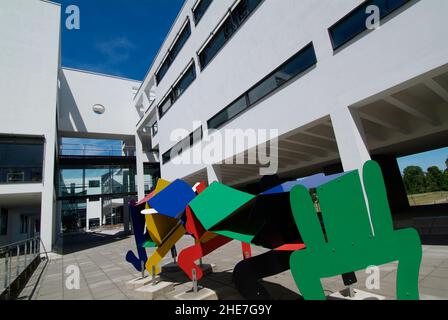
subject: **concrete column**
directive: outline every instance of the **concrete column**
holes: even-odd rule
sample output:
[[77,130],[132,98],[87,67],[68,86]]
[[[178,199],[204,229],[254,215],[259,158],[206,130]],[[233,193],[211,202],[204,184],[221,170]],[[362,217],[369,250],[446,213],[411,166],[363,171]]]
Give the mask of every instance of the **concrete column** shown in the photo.
[[216,165],[208,165],[207,167],[207,171],[208,183],[209,185],[214,182],[222,182],[222,175],[220,167]]
[[144,178],[144,164],[143,147],[141,139],[138,133],[137,133],[135,137],[136,143],[136,167],[137,175],[136,179],[137,183],[138,199],[142,199],[145,197]]
[[129,203],[130,200],[129,197],[124,197],[123,202],[123,218],[124,232],[129,232],[130,230],[130,222]]
[[[56,134],[54,133],[45,135],[44,165],[43,163],[43,189],[41,201],[41,225],[40,236],[47,252],[51,252],[53,248],[55,228],[55,214],[54,216],[55,206],[54,204],[55,200],[54,180],[55,164],[55,156]],[[42,253],[44,248],[41,248]]]
[[332,123],[338,146],[341,160],[344,171],[359,170],[362,174],[362,169],[365,162],[371,160],[367,145],[363,126],[360,118],[357,112],[351,112],[347,107],[343,110],[338,110],[332,113],[331,116]]
[[398,164],[396,157],[392,155],[378,155],[372,157],[381,167],[385,182],[390,206],[392,212],[395,213],[406,210],[410,208],[408,197]]

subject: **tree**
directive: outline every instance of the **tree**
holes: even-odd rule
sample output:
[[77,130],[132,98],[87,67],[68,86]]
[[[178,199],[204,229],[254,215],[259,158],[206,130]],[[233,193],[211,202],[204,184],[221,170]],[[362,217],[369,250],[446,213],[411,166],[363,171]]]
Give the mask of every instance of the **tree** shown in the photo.
[[415,166],[409,166],[411,167],[407,167],[404,171],[403,181],[405,185],[408,194],[414,194],[425,193],[426,191],[426,177],[421,167]]
[[443,189],[444,191],[448,191],[448,169],[446,170],[445,171],[443,175]]
[[427,176],[426,177],[427,185],[426,192],[433,192],[442,191],[444,187],[444,174],[437,166],[433,166],[433,167],[428,168]]

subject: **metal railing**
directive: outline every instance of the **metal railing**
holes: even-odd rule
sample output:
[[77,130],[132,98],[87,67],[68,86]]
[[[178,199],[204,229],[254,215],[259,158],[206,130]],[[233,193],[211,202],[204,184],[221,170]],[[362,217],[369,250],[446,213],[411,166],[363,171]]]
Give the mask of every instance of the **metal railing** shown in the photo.
[[0,294],[9,289],[11,285],[34,261],[40,254],[41,240],[39,237],[35,237],[29,239],[7,245],[0,248]]
[[64,156],[97,156],[130,157],[135,156],[136,152],[136,147],[122,147],[115,145],[106,146],[108,145],[79,144],[64,144],[59,147],[59,155]]

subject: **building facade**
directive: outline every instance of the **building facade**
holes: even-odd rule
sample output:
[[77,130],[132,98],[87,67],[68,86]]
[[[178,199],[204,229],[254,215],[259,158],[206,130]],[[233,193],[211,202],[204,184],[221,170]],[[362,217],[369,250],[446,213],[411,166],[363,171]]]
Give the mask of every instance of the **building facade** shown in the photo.
[[[39,232],[47,249],[53,247],[62,229],[63,212],[82,214],[72,225],[90,229],[113,218],[97,212],[124,206],[132,195],[141,198],[150,191],[158,175],[167,180],[181,178],[193,184],[198,181],[219,181],[243,189],[250,189],[260,178],[260,168],[267,165],[251,158],[254,153],[275,162],[276,174],[284,180],[293,180],[320,172],[331,173],[360,169],[366,160],[377,159],[384,171],[392,208],[398,211],[409,205],[396,161],[398,157],[446,146],[448,131],[448,45],[445,40],[445,17],[448,12],[448,2],[435,0],[301,0],[186,0],[143,82],[63,68],[60,64],[60,6],[41,0],[14,0],[1,3],[0,84],[0,174],[1,243],[9,243],[31,235],[30,229]],[[63,138],[108,139],[121,141],[122,150],[118,154],[100,155],[66,155],[61,148]],[[221,141],[223,152],[212,157],[212,161],[195,161],[189,153],[204,155],[208,146],[229,131],[243,133],[244,141],[228,148],[228,141]],[[250,136],[251,131],[264,131],[276,134]],[[76,176],[63,174],[71,170],[82,172]]]

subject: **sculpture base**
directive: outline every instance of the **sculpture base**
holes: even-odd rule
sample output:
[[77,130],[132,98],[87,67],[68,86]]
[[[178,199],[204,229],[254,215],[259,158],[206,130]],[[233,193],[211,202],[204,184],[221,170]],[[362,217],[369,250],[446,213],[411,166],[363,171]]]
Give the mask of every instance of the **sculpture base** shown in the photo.
[[[126,283],[126,288],[130,290],[134,290],[140,288],[149,284],[152,282],[152,277],[146,277],[144,278],[139,278],[131,280]],[[156,277],[156,281],[160,281],[159,277]]]
[[384,300],[387,298],[383,296],[382,296],[356,289],[353,289],[353,294],[351,297],[350,294],[349,290],[348,288],[338,292],[334,293],[329,296],[328,297],[329,300],[352,300],[356,301],[363,300]]
[[169,282],[165,282],[163,281],[161,282],[160,282],[155,285],[149,284],[140,288],[136,289],[135,291],[140,294],[143,295],[143,298],[149,300],[154,300],[158,298],[162,297],[166,294],[171,292],[174,291],[174,287],[173,283]]
[[215,291],[212,290],[207,288],[202,288],[197,292],[199,293],[194,293],[193,290],[188,291],[177,295],[173,297],[176,300],[184,300],[203,301],[218,300],[218,297]]

